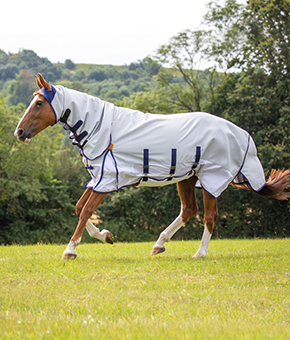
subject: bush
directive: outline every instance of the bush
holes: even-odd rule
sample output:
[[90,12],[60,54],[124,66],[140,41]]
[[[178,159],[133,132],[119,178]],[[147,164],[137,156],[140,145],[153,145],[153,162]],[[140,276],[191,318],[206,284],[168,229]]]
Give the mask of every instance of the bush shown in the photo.
[[18,73],[19,71],[18,67],[16,65],[12,64],[7,64],[5,65],[0,67],[0,80],[6,81],[6,80],[10,79],[14,79]]
[[102,81],[106,79],[107,77],[106,72],[104,70],[96,68],[95,68],[91,70],[90,70],[87,76],[88,81],[89,80]]

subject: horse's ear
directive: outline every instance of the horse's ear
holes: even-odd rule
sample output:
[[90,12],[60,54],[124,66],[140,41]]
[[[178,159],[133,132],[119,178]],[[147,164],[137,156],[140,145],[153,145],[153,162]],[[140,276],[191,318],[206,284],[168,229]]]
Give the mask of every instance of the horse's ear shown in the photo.
[[38,73],[38,78],[36,75],[36,79],[37,85],[40,89],[43,87],[48,91],[52,91],[50,90],[52,89],[50,84],[46,82],[46,81],[40,73]]
[[39,89],[41,89],[43,87],[39,79],[38,78],[36,74],[35,77],[36,83]]

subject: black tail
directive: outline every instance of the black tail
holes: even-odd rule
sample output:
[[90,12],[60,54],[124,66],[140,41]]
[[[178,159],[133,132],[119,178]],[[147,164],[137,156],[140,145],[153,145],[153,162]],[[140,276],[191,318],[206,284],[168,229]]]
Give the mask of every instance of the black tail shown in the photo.
[[279,170],[272,169],[264,187],[259,191],[254,191],[248,182],[237,184],[232,182],[231,184],[235,187],[252,191],[261,196],[268,198],[274,198],[280,200],[288,200],[290,196],[290,192],[285,191],[289,186],[290,174],[290,170],[278,169]]

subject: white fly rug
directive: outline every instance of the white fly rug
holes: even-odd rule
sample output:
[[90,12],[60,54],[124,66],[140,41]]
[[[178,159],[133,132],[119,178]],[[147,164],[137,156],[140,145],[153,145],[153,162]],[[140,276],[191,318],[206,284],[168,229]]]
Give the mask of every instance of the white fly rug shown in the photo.
[[217,199],[233,180],[237,183],[247,181],[255,191],[259,191],[265,184],[264,171],[258,158],[255,145],[251,137],[247,132],[228,121],[210,114],[201,112],[164,115],[146,113],[116,106],[92,96],[60,86],[52,86],[52,91],[47,91],[43,88],[41,92],[49,102],[56,116],[56,122],[60,120],[65,123],[64,128],[71,130],[71,136],[73,143],[79,146],[86,167],[89,171],[92,179],[85,187],[90,188],[97,192],[104,193],[116,191],[123,187],[135,184],[142,186],[159,186],[171,184],[189,178],[194,175],[199,178],[199,184],[209,193]]

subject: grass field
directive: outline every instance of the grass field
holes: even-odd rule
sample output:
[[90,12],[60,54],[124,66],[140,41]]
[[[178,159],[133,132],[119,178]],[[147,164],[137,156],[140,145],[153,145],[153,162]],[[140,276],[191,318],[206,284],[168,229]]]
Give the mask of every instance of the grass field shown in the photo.
[[61,255],[66,246],[52,245],[22,246],[0,246],[0,339],[290,339],[290,239],[281,240],[211,240],[208,258],[196,260],[191,258],[200,244],[196,241],[173,241],[168,244],[166,252],[156,257],[148,256],[154,243],[140,243],[107,245],[99,244],[81,244],[77,249],[79,256],[75,261],[62,262]]

